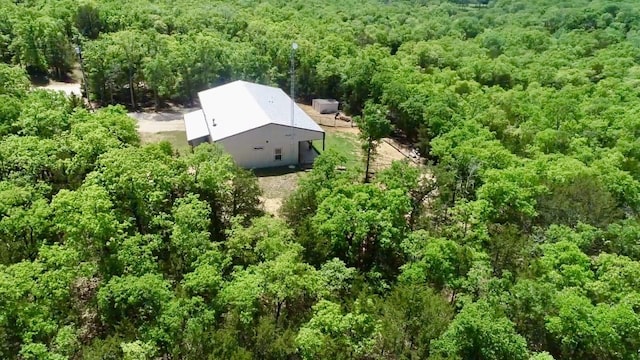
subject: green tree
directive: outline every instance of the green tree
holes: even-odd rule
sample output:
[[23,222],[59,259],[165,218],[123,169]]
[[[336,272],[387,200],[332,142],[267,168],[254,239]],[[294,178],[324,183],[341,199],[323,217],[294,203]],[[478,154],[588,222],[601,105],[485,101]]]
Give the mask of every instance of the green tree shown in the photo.
[[232,223],[232,227],[227,231],[227,240],[224,242],[225,254],[230,257],[234,265],[246,266],[258,264],[267,260],[273,260],[279,255],[289,250],[301,251],[301,247],[294,242],[294,233],[281,221],[269,216],[266,216],[252,219],[249,226],[244,226],[241,221],[241,218],[235,218]]
[[55,359],[65,358],[73,355],[78,350],[77,331],[70,319],[80,320],[70,312],[70,304],[75,305],[77,298],[72,290],[79,277],[90,277],[96,272],[92,265],[82,261],[79,253],[66,247],[57,245],[46,245],[39,248],[37,260],[31,261],[23,261],[0,269],[0,292],[1,296],[0,325],[0,334],[3,334],[0,347],[3,357],[10,359],[20,352],[26,357],[51,356]]
[[0,197],[2,201],[0,207],[0,245],[2,249],[0,259],[0,263],[7,264],[15,263],[27,259],[35,259],[39,248],[52,233],[51,212],[48,202],[43,196],[42,189],[4,181],[0,183]]
[[96,184],[107,190],[117,212],[119,220],[132,220],[132,224],[138,232],[144,234],[152,231],[154,225],[152,221],[155,215],[163,211],[168,212],[170,208],[168,200],[174,188],[177,176],[177,168],[172,158],[157,148],[152,147],[140,148],[129,147],[110,151],[100,156],[98,163],[98,169],[87,177],[88,184]]
[[17,120],[13,125],[14,131],[20,135],[35,136],[42,138],[50,138],[69,129],[69,123],[71,112],[75,109],[68,107],[69,101],[63,93],[44,90],[36,90],[29,93],[25,101],[29,103],[29,106],[23,108],[21,113]]
[[63,160],[63,164],[68,181],[72,187],[79,186],[86,176],[88,174],[97,168],[97,161],[100,155],[112,150],[132,145],[138,145],[140,141],[134,120],[127,116],[122,107],[107,107],[93,113],[78,109],[71,116],[69,120],[71,124],[70,130],[62,139],[65,151],[70,156]]
[[29,88],[29,82],[24,70],[18,67],[0,63],[0,95],[7,95],[20,98],[26,95]]
[[123,353],[123,360],[150,360],[154,358],[155,348],[153,344],[149,343],[144,343],[138,340],[137,341],[128,343],[122,343],[121,345]]
[[230,227],[232,217],[243,216],[247,220],[261,213],[258,209],[260,190],[256,178],[246,171],[237,167],[234,163],[230,155],[225,153],[219,145],[213,144],[203,144],[195,147],[193,153],[180,158],[179,162],[189,170],[184,184],[193,192],[199,194],[200,199],[209,203],[212,213],[210,232],[214,237],[222,238],[226,229]]
[[113,277],[100,289],[97,295],[98,308],[103,320],[111,327],[131,325],[137,327],[143,326],[150,322],[156,321],[164,308],[172,297],[169,284],[162,276],[155,274],[146,274],[139,277],[135,276]]
[[360,359],[367,358],[372,355],[380,329],[380,324],[366,309],[368,304],[355,303],[353,311],[345,314],[340,305],[322,299],[313,307],[314,313],[310,321],[301,328],[296,338],[296,343],[301,354],[304,359],[315,359],[330,356],[337,359]]
[[461,358],[480,359],[529,359],[529,353],[525,340],[515,330],[512,322],[486,303],[474,303],[466,306],[454,319],[445,333],[436,341],[432,345],[435,359],[457,359]]
[[66,35],[63,22],[57,19],[37,13],[31,9],[24,11],[14,25],[14,36],[9,49],[14,53],[14,62],[26,67],[28,71],[37,73],[46,74],[51,70],[56,78],[62,78],[70,68],[72,55],[70,44]]
[[108,247],[109,242],[114,241],[122,231],[122,226],[117,220],[113,213],[113,205],[106,190],[96,185],[88,185],[76,191],[60,190],[53,199],[51,205],[53,216],[53,224],[63,242],[85,255],[87,259],[91,259],[95,261],[100,261],[109,254]]
[[589,299],[579,294],[574,290],[568,289],[558,293],[555,301],[558,308],[557,314],[546,316],[546,328],[556,342],[559,352],[559,358],[590,357],[601,357],[622,358],[636,356],[634,347],[640,340],[634,331],[640,327],[640,319],[632,308],[636,300],[615,305],[599,304],[595,307]]
[[403,241],[402,245],[414,261],[405,264],[402,268],[402,274],[399,279],[401,283],[410,284],[417,284],[426,283],[440,290],[445,289],[452,291],[451,298],[455,299],[456,293],[460,291],[462,286],[462,280],[471,268],[474,254],[467,248],[462,246],[451,240],[429,238],[422,230],[409,235],[408,239]]
[[339,184],[349,181],[349,175],[337,169],[347,163],[347,158],[332,149],[328,149],[315,159],[313,169],[309,175],[300,179],[298,186],[293,193],[286,198],[281,209],[282,214],[292,226],[297,227],[316,212],[318,205],[322,201],[323,189],[331,190]]
[[411,210],[409,220],[409,225],[413,228],[417,225],[418,221],[424,214],[427,203],[431,197],[434,197],[437,189],[436,185],[436,181],[431,173],[429,168],[412,166],[408,161],[393,161],[390,167],[380,172],[377,178],[377,182],[381,183],[388,189],[398,189],[403,191],[409,195],[411,202]]
[[447,328],[454,315],[451,306],[437,293],[427,286],[420,284],[398,284],[394,288],[381,306],[380,332],[384,335],[381,340],[382,352],[396,357],[417,358],[428,358],[430,354],[430,343],[441,336]]
[[198,200],[197,196],[191,195],[188,197],[177,199],[172,210],[174,222],[169,245],[170,260],[172,270],[178,277],[192,269],[192,263],[197,259],[200,254],[204,253],[212,247],[209,230],[210,214],[211,210],[206,202]]
[[96,39],[102,30],[104,26],[100,16],[100,12],[94,3],[82,3],[77,8],[74,18],[75,26],[78,30],[80,34],[89,39]]
[[387,276],[393,273],[401,262],[402,256],[400,249],[400,243],[408,228],[406,217],[410,210],[410,202],[407,195],[400,190],[394,189],[384,191],[375,184],[353,184],[339,187],[330,192],[324,191],[324,200],[320,203],[317,211],[312,220],[312,224],[320,236],[327,239],[331,245],[332,255],[342,258],[349,266],[353,266],[364,272],[371,270],[379,271]]
[[231,307],[238,319],[245,324],[249,324],[256,314],[260,311],[272,317],[276,327],[286,324],[298,323],[299,309],[303,309],[319,296],[321,280],[315,269],[301,261],[300,256],[296,251],[289,250],[271,260],[267,260],[257,265],[251,266],[244,270],[235,271],[233,280],[224,288],[221,295],[226,304]]
[[376,152],[377,143],[384,137],[389,135],[393,128],[390,121],[387,118],[387,110],[384,106],[369,102],[365,104],[362,117],[355,120],[358,124],[360,132],[360,137],[363,143],[362,147],[366,155],[366,164],[364,182],[368,183],[370,179],[370,167]]

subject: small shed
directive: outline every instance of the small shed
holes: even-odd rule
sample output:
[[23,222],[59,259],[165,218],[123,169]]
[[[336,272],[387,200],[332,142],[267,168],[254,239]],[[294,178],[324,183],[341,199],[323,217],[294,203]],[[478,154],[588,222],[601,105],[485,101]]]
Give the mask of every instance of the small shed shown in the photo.
[[329,114],[338,112],[339,102],[334,99],[312,99],[312,106],[314,110],[321,114]]

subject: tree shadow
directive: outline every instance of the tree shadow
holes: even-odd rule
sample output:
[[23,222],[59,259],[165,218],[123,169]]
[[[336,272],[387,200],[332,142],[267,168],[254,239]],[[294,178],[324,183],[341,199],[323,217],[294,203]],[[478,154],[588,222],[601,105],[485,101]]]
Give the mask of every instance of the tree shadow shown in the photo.
[[29,79],[32,85],[39,86],[45,86],[49,84],[50,80],[46,73],[37,73],[29,74]]
[[307,171],[311,167],[303,166],[295,166],[294,168],[290,168],[287,166],[283,166],[279,167],[263,168],[256,169],[252,169],[252,171],[256,177],[267,177],[280,176],[290,174]]
[[81,83],[75,79],[72,73],[65,73],[59,78],[55,77],[48,73],[39,71],[32,70],[28,71],[29,79],[32,85],[37,86],[44,86],[48,85],[53,81],[65,83],[70,84]]

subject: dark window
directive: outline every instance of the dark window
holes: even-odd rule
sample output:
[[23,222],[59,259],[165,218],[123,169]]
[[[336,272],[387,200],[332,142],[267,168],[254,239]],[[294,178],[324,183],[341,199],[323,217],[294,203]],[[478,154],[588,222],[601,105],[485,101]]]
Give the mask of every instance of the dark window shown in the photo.
[[274,151],[275,156],[275,160],[278,161],[282,160],[282,149],[280,148],[276,148]]

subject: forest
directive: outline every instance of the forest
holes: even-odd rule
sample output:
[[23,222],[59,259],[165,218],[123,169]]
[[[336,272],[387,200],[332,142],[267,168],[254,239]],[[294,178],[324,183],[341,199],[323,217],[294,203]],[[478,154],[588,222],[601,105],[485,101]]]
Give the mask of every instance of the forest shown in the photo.
[[[489,360],[640,359],[640,3],[634,0],[454,0],[128,0],[0,0],[0,359],[106,359],[380,359]],[[128,110],[194,104],[198,90],[240,79],[289,88],[291,42],[300,44],[295,56],[298,102],[318,97],[338,98],[369,136],[362,136],[362,151],[373,155],[382,131],[412,142],[425,157],[422,167],[399,161],[370,178],[359,165],[343,168],[348,159],[331,149],[323,153],[284,203],[277,217],[260,209],[261,189],[253,172],[239,168],[219,146],[204,144],[182,153],[167,142],[143,144]],[[81,99],[31,87],[33,78],[64,79],[81,64],[85,93],[98,108],[89,109]]]

